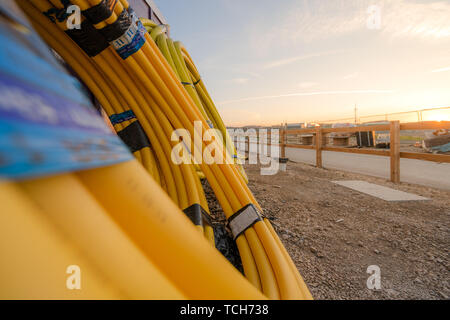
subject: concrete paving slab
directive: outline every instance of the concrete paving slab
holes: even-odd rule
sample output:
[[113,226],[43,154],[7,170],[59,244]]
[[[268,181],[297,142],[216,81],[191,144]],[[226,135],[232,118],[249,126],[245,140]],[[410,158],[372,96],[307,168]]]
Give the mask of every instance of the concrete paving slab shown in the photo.
[[349,181],[333,181],[333,183],[370,195],[387,201],[416,201],[429,200],[428,198],[422,197],[414,194],[408,193],[390,188],[374,184],[364,181],[354,180]]

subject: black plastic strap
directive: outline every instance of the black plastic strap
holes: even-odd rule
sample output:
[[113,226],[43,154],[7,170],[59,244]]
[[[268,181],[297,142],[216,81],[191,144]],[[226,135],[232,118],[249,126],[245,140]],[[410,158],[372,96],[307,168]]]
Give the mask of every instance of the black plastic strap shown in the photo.
[[94,6],[82,11],[82,14],[93,24],[97,24],[111,17],[112,14],[117,3],[117,0],[102,0],[100,3]]
[[60,2],[64,7],[65,8],[66,8],[72,5],[71,0],[60,0]]
[[56,18],[53,16],[56,15],[58,13],[58,9],[52,7],[52,8],[45,12],[42,12],[43,14],[44,15],[51,20],[51,22],[55,23],[56,22]]
[[256,207],[252,204],[248,204],[248,205],[242,208],[231,216],[228,220],[228,225],[232,232],[234,240],[235,240],[243,233],[249,228],[253,226],[257,222],[262,221],[263,218]]
[[108,42],[111,42],[117,39],[123,35],[127,31],[131,24],[131,19],[127,10],[125,8],[121,13],[117,18],[117,19],[114,23],[107,26],[101,29],[99,29],[99,32],[105,37]]
[[48,10],[48,11],[42,13],[46,16],[54,23],[55,23],[57,19],[58,22],[64,22],[62,21],[66,20],[69,15],[68,11],[67,13],[67,9],[71,4],[72,3],[68,0],[60,0],[60,1],[63,6],[64,7],[59,9],[54,7],[53,7]]
[[109,44],[104,38],[94,27],[89,21],[86,20],[81,23],[80,29],[74,29],[66,30],[65,33],[87,54],[91,57],[96,56],[104,50],[109,47]]
[[201,205],[197,204],[193,204],[193,205],[183,210],[187,217],[192,221],[194,225],[199,226],[204,226],[205,224],[211,226],[212,224],[211,218],[207,211],[202,208]]
[[54,23],[57,21],[59,22],[63,22],[68,16],[67,12],[65,8],[59,9],[55,8],[51,8],[47,11],[42,13],[47,17]]
[[132,153],[140,150],[146,147],[150,147],[150,142],[142,127],[138,121],[135,121],[124,129],[118,132],[117,134],[128,147]]

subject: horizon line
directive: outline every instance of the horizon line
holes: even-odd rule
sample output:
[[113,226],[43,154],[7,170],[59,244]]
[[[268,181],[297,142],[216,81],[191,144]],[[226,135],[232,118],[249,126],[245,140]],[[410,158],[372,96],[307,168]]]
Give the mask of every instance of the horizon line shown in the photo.
[[305,92],[278,95],[274,95],[255,97],[250,97],[223,101],[216,103],[219,105],[223,105],[240,102],[249,101],[261,100],[266,99],[272,99],[288,97],[303,96],[327,95],[350,94],[373,94],[388,93],[392,93],[395,91],[393,90],[367,89],[369,90],[345,90],[327,91]]

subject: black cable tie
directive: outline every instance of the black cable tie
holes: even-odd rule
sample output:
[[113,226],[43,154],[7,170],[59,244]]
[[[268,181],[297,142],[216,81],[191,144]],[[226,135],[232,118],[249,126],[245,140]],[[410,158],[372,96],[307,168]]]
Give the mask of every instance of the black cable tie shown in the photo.
[[43,12],[43,16],[44,15],[48,18],[54,23],[56,22],[56,17],[55,17],[58,12],[58,9],[57,9],[53,7],[52,8],[45,12]]
[[150,142],[141,125],[137,120],[122,130],[117,133],[122,140],[128,147],[132,153],[140,150],[146,147],[151,147]]
[[65,21],[69,16],[70,14],[68,13],[66,8],[62,8],[64,9],[60,9],[55,15],[56,18],[60,23]]
[[71,1],[69,0],[60,0],[61,4],[65,7],[63,8],[66,8],[72,5]]
[[99,29],[99,32],[105,37],[106,41],[111,42],[119,38],[127,32],[132,22],[128,12],[125,8],[117,18],[115,22],[109,25],[108,25],[101,29]]
[[83,16],[84,16],[94,25],[106,20],[111,17],[112,14],[117,3],[117,0],[102,0],[100,3],[94,6],[82,11]]
[[203,226],[205,225],[212,226],[212,220],[210,216],[204,208],[199,204],[194,204],[189,207],[183,210],[187,217],[191,220],[194,225],[199,226]]
[[103,37],[87,19],[80,24],[80,29],[71,29],[65,30],[65,33],[87,54],[91,57],[96,56],[104,50],[109,47],[109,43]]
[[67,9],[71,4],[69,0],[60,0],[60,1],[63,6],[64,7],[60,9],[53,7],[51,8],[45,12],[41,12],[54,23],[58,20],[58,22],[62,22],[70,15],[67,13]]

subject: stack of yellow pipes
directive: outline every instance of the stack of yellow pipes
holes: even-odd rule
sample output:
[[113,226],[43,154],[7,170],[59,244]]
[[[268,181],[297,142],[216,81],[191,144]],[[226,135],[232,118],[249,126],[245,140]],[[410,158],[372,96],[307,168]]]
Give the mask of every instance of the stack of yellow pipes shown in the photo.
[[156,25],[152,20],[141,18],[143,24],[175,73],[178,79],[183,85],[210,126],[219,130],[221,134],[228,153],[234,160],[244,180],[248,183],[248,178],[237,155],[237,152],[231,139],[224,123],[207,89],[191,57],[185,47],[178,41],[175,42],[171,39],[167,37],[166,32],[167,26],[163,25]]
[[[107,292],[112,297],[153,298],[226,299],[312,299],[311,295],[296,267],[250,190],[239,167],[232,163],[207,163],[200,161],[199,166],[212,188],[227,218],[250,205],[261,217],[236,238],[246,280],[213,247],[214,238],[208,225],[194,227],[181,211],[197,204],[209,211],[200,181],[193,164],[174,164],[171,158],[172,149],[178,142],[171,139],[174,129],[185,129],[190,133],[193,150],[204,150],[213,145],[227,157],[235,151],[218,146],[218,141],[197,141],[194,136],[208,130],[211,124],[221,130],[225,128],[188,53],[180,43],[173,44],[153,25],[151,31],[156,38],[156,43],[149,33],[141,32],[141,44],[125,56],[116,41],[126,39],[123,34],[117,34],[117,25],[131,20],[132,11],[126,0],[117,0],[109,16],[101,21],[95,21],[84,13],[101,4],[101,0],[70,0],[82,10],[82,36],[96,40],[94,49],[88,51],[74,30],[67,30],[69,17],[57,13],[67,8],[68,0],[16,0],[42,38],[56,51],[77,74],[95,96],[110,117],[128,112],[134,116],[115,123],[114,127],[119,133],[138,121],[150,144],[133,153],[142,165],[135,161],[112,166],[17,183],[1,185],[1,201],[11,210],[36,216],[42,212],[53,224],[40,225],[33,233],[44,251],[54,253],[62,262],[71,254],[79,254],[77,250],[67,251],[62,246],[50,246],[48,228],[62,229],[87,254],[86,269],[91,268],[96,278],[89,294],[93,296]],[[185,69],[164,56],[164,40],[180,64],[183,59]],[[113,288],[106,288],[99,267],[108,277],[116,279]],[[92,240],[96,237],[112,239],[92,247]],[[16,199],[20,198],[23,208],[15,207]],[[8,232],[5,225],[1,222],[2,232]],[[25,239],[21,245],[27,250]],[[121,259],[121,253],[130,259]],[[135,21],[127,26],[132,28]],[[149,282],[141,281],[142,276]]]

